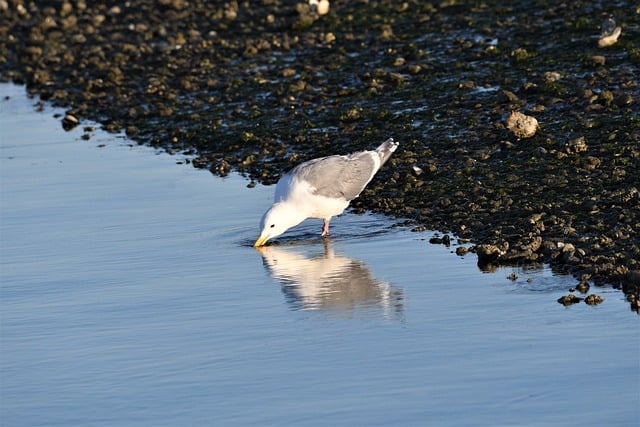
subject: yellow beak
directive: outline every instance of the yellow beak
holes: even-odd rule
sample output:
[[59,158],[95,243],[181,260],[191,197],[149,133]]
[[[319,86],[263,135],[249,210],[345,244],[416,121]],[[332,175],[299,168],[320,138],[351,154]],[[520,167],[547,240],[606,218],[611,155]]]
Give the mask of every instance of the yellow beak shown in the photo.
[[261,235],[256,241],[253,246],[256,247],[264,246],[269,238],[269,236],[267,236]]

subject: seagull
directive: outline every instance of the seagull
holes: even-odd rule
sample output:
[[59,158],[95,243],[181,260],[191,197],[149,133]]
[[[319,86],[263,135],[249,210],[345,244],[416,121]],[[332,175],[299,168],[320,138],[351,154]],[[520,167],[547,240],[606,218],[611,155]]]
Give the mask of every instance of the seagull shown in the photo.
[[329,224],[332,216],[341,214],[348,206],[351,201],[359,195],[381,167],[390,157],[399,144],[390,137],[375,150],[358,152],[347,155],[335,155],[314,159],[300,164],[280,178],[276,186],[273,205],[262,217],[260,226],[261,232],[253,247],[264,246],[267,241],[282,234],[290,228],[297,225],[308,218],[318,218],[324,220],[321,236],[326,237],[329,233]]

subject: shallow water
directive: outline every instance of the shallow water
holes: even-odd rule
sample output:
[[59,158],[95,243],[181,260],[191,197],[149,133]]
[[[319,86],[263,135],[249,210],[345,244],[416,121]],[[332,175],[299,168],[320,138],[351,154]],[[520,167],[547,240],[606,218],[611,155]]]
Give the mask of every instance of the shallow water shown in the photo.
[[[332,239],[318,239],[320,221],[309,221],[287,234],[278,244],[258,251],[251,247],[262,212],[269,206],[273,187],[246,188],[247,181],[237,175],[222,179],[176,162],[184,159],[134,145],[123,138],[98,132],[88,141],[81,140],[82,128],[65,133],[49,108],[38,114],[21,87],[4,84],[0,86],[0,221],[1,339],[0,424],[6,426],[321,425],[638,425],[640,330],[621,293],[604,287],[595,290],[607,300],[597,308],[581,304],[565,308],[555,301],[577,282],[570,277],[553,275],[549,268],[502,268],[491,274],[479,272],[474,256],[458,257],[445,247],[426,243],[430,234],[413,233],[383,216],[346,214],[332,221]],[[514,282],[505,278],[513,272],[520,276]]]

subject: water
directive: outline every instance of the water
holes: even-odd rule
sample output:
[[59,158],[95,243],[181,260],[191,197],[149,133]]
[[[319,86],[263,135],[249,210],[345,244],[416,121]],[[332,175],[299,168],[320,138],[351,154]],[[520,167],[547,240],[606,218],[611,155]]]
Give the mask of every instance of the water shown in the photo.
[[[38,114],[20,86],[0,85],[0,281],[1,285],[0,352],[0,422],[1,426],[356,425],[576,425],[638,426],[640,330],[621,293],[604,287],[596,290],[607,299],[596,308],[581,304],[566,308],[555,301],[577,282],[568,276],[554,276],[548,268],[500,269],[491,275],[478,271],[474,256],[456,257],[445,246],[427,244],[428,235],[393,226],[394,220],[376,215],[347,214],[332,221],[333,236],[328,243],[317,237],[322,221],[309,221],[288,233],[277,245],[258,252],[253,247],[260,216],[270,203],[273,187],[246,188],[247,181],[237,175],[224,179],[176,162],[182,160],[98,131],[88,142],[81,139],[82,128],[65,133],[49,108]],[[505,278],[514,271],[520,277],[514,282]]]

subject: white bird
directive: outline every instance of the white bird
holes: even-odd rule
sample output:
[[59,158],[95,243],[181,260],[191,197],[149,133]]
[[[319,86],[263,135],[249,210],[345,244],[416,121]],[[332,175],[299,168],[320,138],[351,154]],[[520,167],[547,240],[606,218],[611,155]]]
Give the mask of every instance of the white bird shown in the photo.
[[262,246],[269,240],[282,234],[287,230],[308,218],[319,218],[324,220],[322,236],[328,236],[331,217],[342,213],[353,199],[358,196],[399,145],[390,137],[375,150],[359,152],[347,155],[336,155],[310,160],[299,165],[280,178],[276,186],[273,206],[261,218],[261,234],[254,244],[255,247]]

